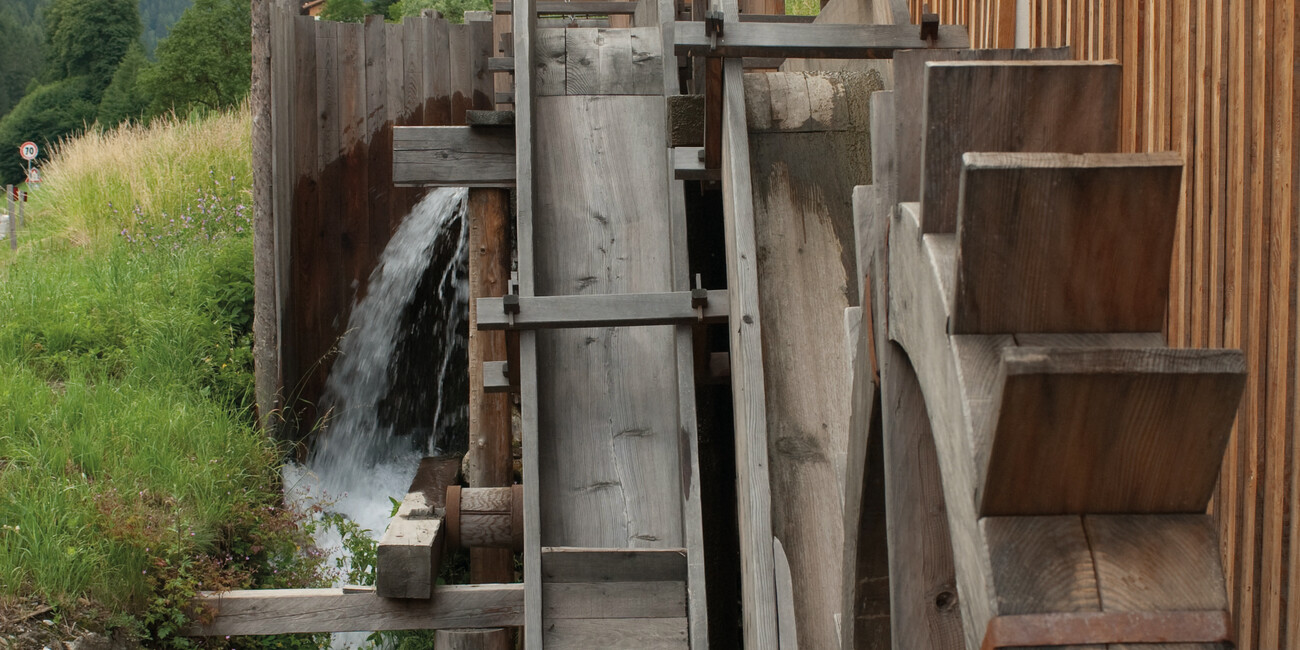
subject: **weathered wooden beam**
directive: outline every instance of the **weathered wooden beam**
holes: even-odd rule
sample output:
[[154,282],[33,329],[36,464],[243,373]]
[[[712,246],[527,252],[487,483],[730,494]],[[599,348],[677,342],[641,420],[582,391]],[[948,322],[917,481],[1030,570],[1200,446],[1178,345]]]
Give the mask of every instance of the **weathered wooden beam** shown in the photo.
[[[638,2],[589,0],[576,0],[571,2],[567,1],[543,1],[534,3],[534,9],[538,15],[630,15],[636,12]],[[513,2],[509,0],[498,0],[495,4],[495,10],[497,14],[513,14]]]
[[190,636],[222,636],[430,629],[501,627],[520,626],[524,617],[524,584],[488,584],[475,585],[437,586],[432,599],[390,599],[379,597],[373,588],[359,587],[315,589],[243,590],[201,593],[194,602],[203,612],[184,633]]
[[[768,472],[768,437],[757,269],[757,251],[747,123],[745,113],[742,62],[734,58],[725,62],[722,101],[722,164],[721,171],[730,316],[729,338],[732,367],[732,385],[741,566],[744,647],[753,648],[777,648],[775,570],[772,541],[771,498]],[[729,18],[738,15],[734,0],[729,0],[723,4]]]
[[[899,50],[927,48],[927,42],[920,39],[918,28],[908,25],[874,25],[765,23],[727,22],[715,48],[711,44],[704,22],[678,21],[675,26],[675,53],[679,55],[734,57],[786,57],[790,58],[889,59]],[[940,36],[936,46],[944,48],[967,48],[970,43],[965,27],[953,25],[940,26]]]
[[537,329],[642,326],[700,322],[721,322],[728,317],[728,293],[724,290],[708,291],[708,305],[698,308],[692,307],[691,291],[635,294],[603,294],[521,297],[517,298],[519,309],[512,320],[504,308],[505,298],[481,298],[478,302],[478,327],[483,330],[500,329],[533,330]]
[[514,112],[507,110],[468,110],[466,113],[466,125],[472,127],[477,127],[481,128],[490,127],[503,127],[514,128]]
[[378,595],[387,598],[430,598],[437,579],[444,542],[445,531],[441,520],[447,486],[455,482],[460,470],[460,456],[441,456],[422,459],[407,494],[380,541],[376,553],[376,582]]
[[675,180],[714,181],[720,180],[722,174],[718,168],[706,169],[703,157],[704,147],[675,147],[672,151]]
[[740,15],[739,20],[743,23],[769,23],[792,24],[804,24],[813,23],[817,16],[811,15],[769,14],[746,13]]
[[464,126],[394,127],[393,179],[394,185],[496,187],[514,187],[516,175],[514,130],[510,129],[481,129]]
[[485,393],[507,393],[517,391],[517,387],[511,385],[508,375],[508,361],[485,361],[483,365],[483,385]]

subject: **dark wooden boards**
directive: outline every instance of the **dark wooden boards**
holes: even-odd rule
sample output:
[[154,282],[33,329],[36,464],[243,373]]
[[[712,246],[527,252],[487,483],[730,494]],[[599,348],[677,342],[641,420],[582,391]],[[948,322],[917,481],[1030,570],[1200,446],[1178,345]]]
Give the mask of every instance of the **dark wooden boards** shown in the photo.
[[900,105],[918,108],[901,114],[889,122],[895,134],[898,163],[897,169],[898,201],[913,202],[920,200],[920,185],[924,117],[923,112],[927,63],[941,61],[978,61],[1023,60],[1058,61],[1070,59],[1069,48],[1007,49],[930,49],[905,50],[896,54],[893,60],[894,92]]
[[210,622],[195,624],[184,632],[193,636],[223,636],[458,628],[463,627],[517,627],[523,622],[524,586],[520,584],[437,586],[432,599],[391,599],[379,597],[372,588],[249,590],[200,594],[195,603],[213,614]]
[[[925,48],[928,44],[919,38],[919,31],[914,25],[839,25],[776,23],[728,22],[724,25],[723,37],[718,39],[716,49],[711,48],[710,39],[705,33],[705,23],[698,21],[678,21],[675,26],[675,54],[681,55],[743,57],[833,58],[840,59],[864,58],[888,59],[899,50]],[[939,48],[969,48],[969,39],[964,27],[952,25],[940,26]]]
[[1245,360],[1239,351],[1157,348],[1153,349],[1016,347],[1001,349],[988,451],[976,446],[981,515],[1029,515],[1079,513],[1138,513],[1203,512],[1209,499],[1245,383]]
[[1168,272],[1179,205],[1182,164],[1179,154],[966,153],[962,165],[957,233],[957,273],[950,333],[959,334],[1054,332],[1158,332],[1163,326],[1170,279]]
[[429,127],[396,127],[393,131],[393,183],[399,185],[497,187],[513,187],[515,183],[515,142],[514,131],[510,129],[478,129],[469,127],[433,126]]
[[1109,153],[1118,152],[1120,67],[1113,63],[1073,62],[953,62],[927,62],[924,116],[925,124],[921,178],[921,204],[923,232],[955,232],[962,155],[968,152],[1022,152]]
[[513,323],[504,309],[504,298],[484,298],[479,300],[479,329],[548,329],[644,326],[684,323],[711,323],[726,320],[728,312],[728,296],[725,290],[709,291],[708,306],[699,309],[691,307],[691,291],[655,293],[544,296],[519,298],[520,312],[514,315]]

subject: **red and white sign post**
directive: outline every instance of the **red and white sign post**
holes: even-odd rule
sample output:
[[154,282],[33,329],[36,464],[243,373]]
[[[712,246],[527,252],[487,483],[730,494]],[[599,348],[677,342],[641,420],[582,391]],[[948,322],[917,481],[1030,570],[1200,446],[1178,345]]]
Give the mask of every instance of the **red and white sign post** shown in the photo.
[[29,186],[34,186],[40,183],[40,173],[32,166],[32,161],[36,159],[39,153],[39,149],[35,142],[28,141],[21,144],[19,148],[21,158],[27,162],[26,176],[26,180]]

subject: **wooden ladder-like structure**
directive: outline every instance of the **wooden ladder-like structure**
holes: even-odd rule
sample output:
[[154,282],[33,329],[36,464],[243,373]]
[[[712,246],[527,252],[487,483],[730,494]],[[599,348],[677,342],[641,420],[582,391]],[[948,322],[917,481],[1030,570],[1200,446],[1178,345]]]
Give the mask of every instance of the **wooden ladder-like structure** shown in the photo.
[[1063,62],[1063,51],[911,51],[895,57],[896,90],[873,96],[874,183],[854,192],[862,270],[869,279],[872,339],[880,375],[889,517],[894,648],[1110,647],[1223,648],[1228,642],[1227,606],[1216,531],[1206,511],[1246,378],[1240,351],[1168,348],[1162,330],[1182,177],[1181,157],[1170,153],[1117,154],[1121,74],[1117,63]]

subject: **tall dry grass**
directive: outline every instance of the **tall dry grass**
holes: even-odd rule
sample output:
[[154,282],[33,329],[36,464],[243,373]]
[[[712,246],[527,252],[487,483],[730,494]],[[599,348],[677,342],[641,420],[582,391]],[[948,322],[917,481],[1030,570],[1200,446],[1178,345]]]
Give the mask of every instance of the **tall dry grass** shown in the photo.
[[132,228],[141,217],[161,225],[194,204],[195,194],[217,182],[244,188],[251,187],[251,119],[247,104],[232,112],[191,119],[171,117],[156,119],[147,126],[129,123],[110,130],[92,130],[79,137],[58,143],[42,170],[45,181],[32,199],[32,220],[35,238],[55,236],[81,246],[101,243],[124,226]]

